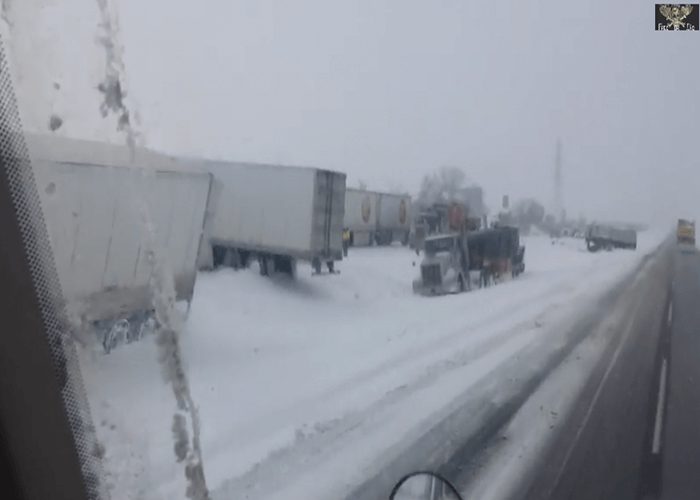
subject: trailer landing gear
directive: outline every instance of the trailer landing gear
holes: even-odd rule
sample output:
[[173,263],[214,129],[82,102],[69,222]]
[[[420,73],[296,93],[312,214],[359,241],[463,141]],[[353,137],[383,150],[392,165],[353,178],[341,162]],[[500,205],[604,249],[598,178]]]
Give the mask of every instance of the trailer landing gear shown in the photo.
[[[321,260],[316,258],[312,260],[312,275],[322,275],[322,270],[323,264]],[[325,262],[329,274],[339,274],[340,272],[335,270],[334,261],[330,260]]]

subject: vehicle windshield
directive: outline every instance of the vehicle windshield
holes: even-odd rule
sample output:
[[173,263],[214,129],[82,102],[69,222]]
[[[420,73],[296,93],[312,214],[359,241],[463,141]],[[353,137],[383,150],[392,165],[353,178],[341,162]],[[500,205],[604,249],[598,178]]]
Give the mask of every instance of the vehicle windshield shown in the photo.
[[444,238],[436,238],[426,239],[424,246],[426,253],[434,254],[438,252],[444,251],[448,251],[452,250],[455,244],[454,238],[450,237],[446,237]]
[[111,499],[387,499],[395,483],[415,470],[440,473],[466,498],[515,499],[604,498],[694,498],[700,490],[700,401],[695,381],[699,380],[700,268],[694,222],[700,217],[698,4],[502,1],[491,16],[477,2],[396,0],[321,1],[215,0],[200,3],[182,0],[1,0],[0,36],[21,123],[0,141],[26,143],[31,172],[9,177],[37,197],[41,217],[21,219],[51,250],[46,268],[61,286],[46,292],[62,321],[61,339],[79,360],[71,382],[84,389],[86,439],[75,448],[100,463],[84,475]]

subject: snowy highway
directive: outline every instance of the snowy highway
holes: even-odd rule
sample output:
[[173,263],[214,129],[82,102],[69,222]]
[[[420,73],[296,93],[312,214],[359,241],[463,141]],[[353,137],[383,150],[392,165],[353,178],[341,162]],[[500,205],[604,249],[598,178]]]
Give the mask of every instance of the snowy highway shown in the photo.
[[509,498],[556,499],[587,499],[591,498],[687,500],[695,499],[700,488],[700,461],[697,451],[700,446],[700,396],[696,386],[699,379],[700,331],[700,254],[694,249],[673,246],[668,246],[649,267],[648,274],[629,294],[629,308],[635,309],[618,333],[618,338],[600,359],[557,436],[537,461],[536,472],[519,484],[519,492]]
[[[495,464],[511,463],[511,479],[532,475],[506,446],[493,447],[493,439],[505,424],[512,426],[507,443],[521,443],[533,457],[543,454],[559,423],[616,337],[607,333],[590,334],[600,317],[649,259],[643,258],[657,247],[664,235],[641,233],[638,251],[587,253],[583,242],[571,239],[553,243],[546,237],[525,238],[527,271],[516,280],[469,293],[433,298],[414,296],[410,286],[420,260],[404,247],[353,249],[342,263],[340,275],[312,277],[309,268],[300,266],[298,280],[261,278],[253,269],[242,271],[223,270],[199,275],[183,344],[191,386],[202,422],[202,442],[207,480],[215,498],[376,498],[409,469],[432,467],[463,479],[462,487],[481,491],[482,497],[505,498],[509,491],[494,491]],[[171,453],[170,417],[174,406],[160,377],[155,344],[150,339],[118,348],[108,356],[84,351],[82,363],[99,437],[105,446],[105,467],[115,497],[179,498],[185,487]],[[479,465],[470,462],[478,453]]]

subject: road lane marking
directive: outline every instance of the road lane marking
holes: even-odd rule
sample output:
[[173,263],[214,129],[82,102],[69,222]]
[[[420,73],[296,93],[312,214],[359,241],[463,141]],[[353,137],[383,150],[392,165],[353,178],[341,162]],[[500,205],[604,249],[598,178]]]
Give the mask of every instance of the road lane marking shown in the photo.
[[668,325],[671,325],[672,321],[673,305],[672,301],[669,305],[667,320]]
[[[583,418],[581,425],[579,426],[572,442],[568,449],[557,474],[554,484],[558,485],[564,472],[568,465],[574,450],[580,439],[583,432],[586,427],[606,383],[626,343],[632,329],[631,322],[624,331],[609,363],[599,383],[589,406]],[[636,316],[639,309],[639,305],[634,312]]]
[[664,358],[662,362],[657,403],[656,413],[652,446],[652,454],[659,454],[661,447],[661,435],[663,428],[663,411],[665,406],[666,386],[666,382],[668,366],[666,358]]

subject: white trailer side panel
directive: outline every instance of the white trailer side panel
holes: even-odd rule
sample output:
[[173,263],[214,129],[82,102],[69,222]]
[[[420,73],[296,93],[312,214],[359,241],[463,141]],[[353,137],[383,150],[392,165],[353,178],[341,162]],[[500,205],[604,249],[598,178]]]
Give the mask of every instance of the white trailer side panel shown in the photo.
[[345,227],[349,228],[353,234],[353,244],[357,246],[370,245],[370,235],[376,231],[377,227],[377,202],[380,194],[374,192],[348,188],[345,195]]
[[206,163],[205,168],[214,175],[214,189],[207,230],[209,236],[213,242],[224,242],[251,249],[266,248],[295,253],[309,250],[311,240],[312,214],[316,171],[312,169],[233,163],[224,164]]
[[373,192],[349,188],[346,189],[345,206],[345,225],[352,230],[361,231],[371,231],[376,229],[377,211],[377,204],[378,194]]
[[381,193],[378,205],[378,226],[382,229],[389,229],[397,231],[408,231],[410,228],[410,210],[411,198],[407,195],[398,195],[386,193]]
[[211,244],[250,250],[256,252],[284,255],[305,259],[327,254],[329,258],[339,259],[342,255],[342,229],[344,208],[345,174],[312,168],[257,164],[206,161],[201,166],[214,175],[214,186],[210,203],[206,232]]
[[632,229],[624,229],[606,225],[600,225],[596,224],[589,227],[587,234],[587,237],[594,240],[595,238],[632,246],[636,245],[637,238],[636,231]]
[[92,320],[106,319],[150,309],[151,300],[149,286],[152,268],[148,253],[153,250],[174,275],[178,300],[190,300],[193,294],[197,258],[212,177],[206,174],[123,167],[91,165],[34,160],[35,173],[58,274],[66,300],[73,311]]

